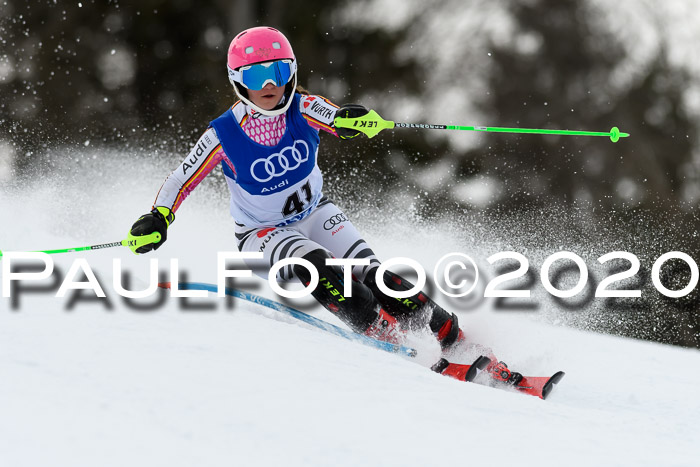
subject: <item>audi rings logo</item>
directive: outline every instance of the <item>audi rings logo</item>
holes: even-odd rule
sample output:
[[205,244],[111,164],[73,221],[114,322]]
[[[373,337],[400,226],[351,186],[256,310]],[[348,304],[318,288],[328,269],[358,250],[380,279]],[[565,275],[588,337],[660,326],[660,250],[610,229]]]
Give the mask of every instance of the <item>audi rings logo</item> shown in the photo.
[[331,230],[343,222],[348,221],[347,217],[344,213],[340,213],[333,216],[325,221],[323,226],[326,231]]
[[308,161],[309,157],[309,146],[304,140],[296,140],[292,146],[285,147],[282,151],[273,154],[266,158],[261,158],[254,161],[251,166],[250,171],[253,178],[257,181],[263,183],[270,181],[273,177],[279,177],[290,171],[297,169],[302,163]]

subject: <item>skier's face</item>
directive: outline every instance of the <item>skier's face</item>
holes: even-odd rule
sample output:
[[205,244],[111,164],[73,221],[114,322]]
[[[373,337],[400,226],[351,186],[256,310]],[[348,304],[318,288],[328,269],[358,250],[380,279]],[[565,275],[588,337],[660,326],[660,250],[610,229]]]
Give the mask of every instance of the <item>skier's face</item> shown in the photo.
[[259,107],[265,110],[270,110],[277,106],[282,98],[284,93],[285,86],[276,86],[272,83],[268,83],[260,90],[248,90],[249,97],[252,102]]

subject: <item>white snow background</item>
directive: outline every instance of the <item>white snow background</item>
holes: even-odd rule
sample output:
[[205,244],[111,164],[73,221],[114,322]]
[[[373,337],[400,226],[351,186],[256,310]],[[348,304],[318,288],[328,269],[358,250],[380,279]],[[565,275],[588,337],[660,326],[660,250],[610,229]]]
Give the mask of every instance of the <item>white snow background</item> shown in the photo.
[[[470,338],[491,346],[510,367],[529,375],[548,375],[561,369],[568,373],[547,401],[445,378],[414,362],[311,329],[258,306],[237,302],[231,311],[211,297],[215,310],[183,310],[176,298],[151,311],[135,311],[125,306],[112,287],[112,259],[121,257],[123,268],[139,279],[133,288],[145,286],[149,256],[161,258],[160,268],[167,271],[169,258],[177,258],[191,281],[216,281],[216,251],[236,250],[224,187],[211,177],[184,204],[169,232],[168,242],[153,255],[137,257],[124,248],[52,256],[64,275],[75,258],[85,258],[98,276],[113,308],[107,309],[104,303],[79,301],[68,311],[69,298],[55,298],[52,293],[22,293],[17,309],[7,298],[0,299],[0,466],[164,466],[223,465],[298,466],[551,465],[698,465],[696,444],[700,438],[700,352],[554,326],[527,314],[494,312],[486,302],[474,311],[460,313],[460,322]],[[171,163],[93,149],[73,155],[72,166],[0,189],[0,248],[5,251],[62,248],[121,240],[137,217],[147,210]],[[361,217],[353,220],[382,259],[408,255],[431,269],[440,255],[458,250],[478,256],[483,253],[456,239],[442,226],[385,227],[365,222]],[[422,364],[437,358],[437,346],[423,342]],[[275,298],[261,280],[245,283],[262,294]],[[333,321],[328,312],[314,307],[314,316]],[[488,233],[476,232],[480,244],[488,244]],[[313,300],[301,299],[296,305],[305,309]],[[439,292],[432,296],[446,305]],[[386,212],[388,220],[399,214]]]

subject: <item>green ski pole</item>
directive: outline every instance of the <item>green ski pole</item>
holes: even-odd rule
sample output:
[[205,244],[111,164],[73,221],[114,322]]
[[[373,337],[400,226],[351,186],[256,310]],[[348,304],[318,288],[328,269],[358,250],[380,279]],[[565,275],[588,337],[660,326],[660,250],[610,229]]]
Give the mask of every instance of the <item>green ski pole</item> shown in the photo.
[[[133,236],[130,234],[128,238],[122,241],[95,245],[71,248],[50,250],[32,251],[47,254],[52,254],[74,252],[95,250],[116,247],[120,246],[133,247],[137,248],[150,243],[158,243],[161,239],[161,234],[157,232],[150,233],[152,234],[141,236]],[[0,251],[0,259],[2,256],[2,251]]]
[[557,135],[602,136],[609,137],[612,142],[617,142],[621,138],[630,137],[629,133],[623,133],[616,127],[612,127],[609,132],[602,132],[567,130],[545,129],[513,128],[476,126],[446,125],[403,123],[395,122],[382,119],[374,110],[370,110],[367,114],[356,118],[349,118],[339,117],[335,118],[334,123],[336,127],[353,129],[361,132],[372,138],[383,130],[398,128],[413,128],[447,130],[476,131],[506,133]]

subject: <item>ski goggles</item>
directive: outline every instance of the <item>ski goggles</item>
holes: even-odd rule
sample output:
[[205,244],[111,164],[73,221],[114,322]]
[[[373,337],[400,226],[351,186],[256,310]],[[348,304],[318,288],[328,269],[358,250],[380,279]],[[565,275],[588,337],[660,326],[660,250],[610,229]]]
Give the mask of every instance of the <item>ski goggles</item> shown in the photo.
[[285,59],[245,66],[235,70],[228,69],[231,80],[239,83],[249,90],[261,90],[269,82],[278,87],[286,85],[290,80],[296,71],[296,60],[289,60]]

